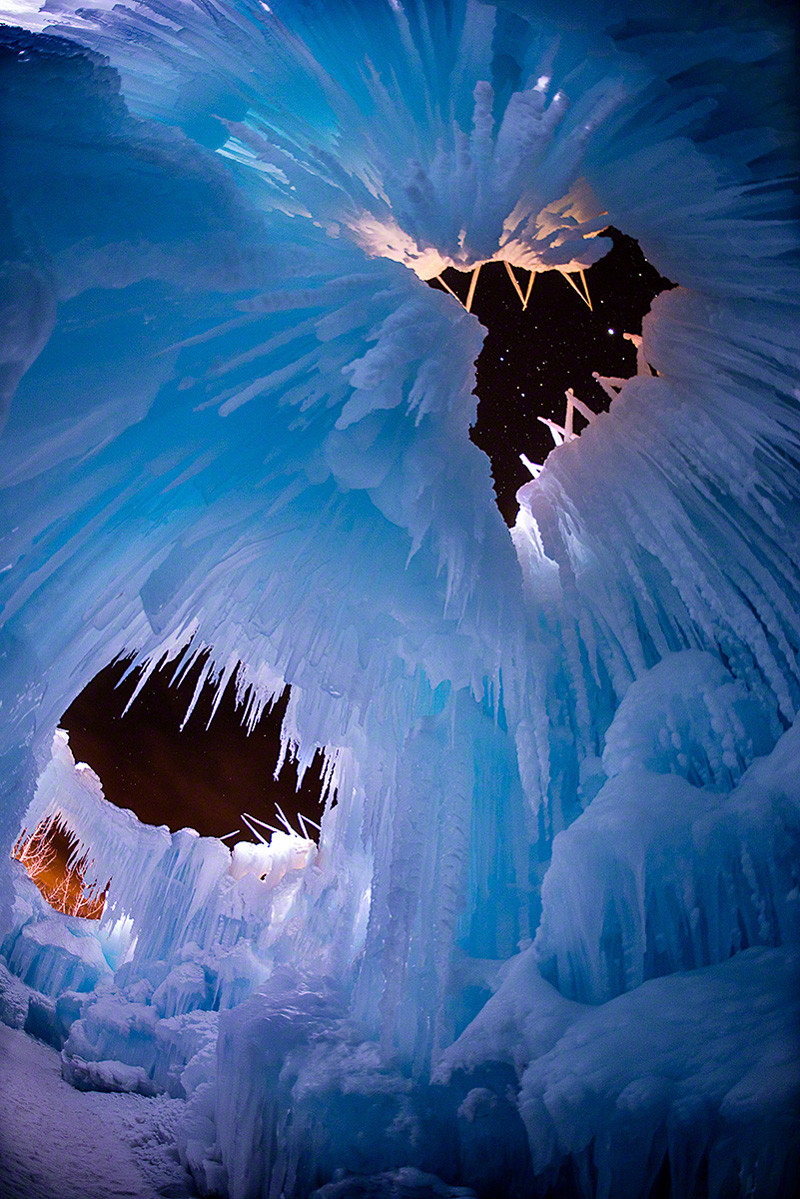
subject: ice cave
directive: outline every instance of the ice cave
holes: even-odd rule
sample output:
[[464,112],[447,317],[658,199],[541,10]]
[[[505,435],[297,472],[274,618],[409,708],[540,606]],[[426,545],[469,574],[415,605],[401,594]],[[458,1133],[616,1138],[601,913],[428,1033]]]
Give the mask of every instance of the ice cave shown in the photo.
[[[0,1191],[5,1199],[180,1199],[786,1199],[800,1193],[800,694],[800,411],[795,24],[791,5],[765,0],[0,0]],[[60,721],[93,678],[119,661],[139,687],[166,664],[233,698],[251,730],[289,686],[280,750],[302,773],[324,755],[321,828],[253,813],[237,841],[144,820],[105,799],[102,776],[77,759]],[[609,227],[633,238],[671,287],[629,334],[636,354],[628,377],[599,376],[607,411],[571,391],[544,462],[530,459],[510,531],[496,506],[490,460],[473,442],[476,366],[485,331],[470,305],[482,266],[505,264],[511,301],[525,305],[537,276],[557,271],[588,304],[588,272],[609,252]],[[64,912],[25,870],[58,826],[89,899]],[[468,299],[427,285],[452,267],[470,275]]]

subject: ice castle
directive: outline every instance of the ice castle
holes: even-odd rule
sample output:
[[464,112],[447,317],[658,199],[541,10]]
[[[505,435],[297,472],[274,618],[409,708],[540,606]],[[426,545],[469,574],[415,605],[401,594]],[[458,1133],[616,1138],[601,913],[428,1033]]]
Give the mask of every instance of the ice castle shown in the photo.
[[[628,0],[46,0],[0,0],[0,546],[0,932],[3,957],[0,1014],[61,1049],[63,1076],[77,1085],[185,1098],[178,1148],[199,1192],[237,1199],[394,1197],[780,1199],[800,1186],[800,657],[800,394],[792,29],[781,4]],[[234,688],[250,724],[291,684],[282,742],[303,770],[322,748],[329,796],[318,843],[296,835],[237,845],[145,825],[103,800],[101,781],[74,761],[58,720],[89,681],[120,654],[142,673],[203,657],[203,682]],[[644,323],[637,375],[614,385],[611,409],[558,447],[518,495],[519,515],[510,535],[494,504],[488,459],[469,440],[482,325],[450,296],[424,286],[444,269],[502,260],[523,271],[584,270],[607,251],[606,226],[621,228],[678,287],[658,298]],[[58,811],[110,887],[101,924],[53,913],[9,854],[19,835]]]

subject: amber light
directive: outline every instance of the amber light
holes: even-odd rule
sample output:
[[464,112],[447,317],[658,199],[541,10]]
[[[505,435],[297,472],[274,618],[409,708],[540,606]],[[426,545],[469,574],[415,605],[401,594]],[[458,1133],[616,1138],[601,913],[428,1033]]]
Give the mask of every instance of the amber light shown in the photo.
[[101,918],[110,881],[100,891],[98,883],[87,885],[85,879],[86,870],[90,863],[88,852],[70,865],[70,860],[79,843],[58,813],[41,822],[31,836],[24,828],[12,850],[12,857],[20,861],[48,904],[56,910],[67,915],[96,920]]

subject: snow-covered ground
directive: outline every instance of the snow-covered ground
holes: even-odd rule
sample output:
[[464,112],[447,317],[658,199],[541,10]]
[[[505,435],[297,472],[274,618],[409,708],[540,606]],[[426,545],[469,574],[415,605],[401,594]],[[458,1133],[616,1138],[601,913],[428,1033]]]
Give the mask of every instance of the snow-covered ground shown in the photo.
[[158,1199],[159,1195],[182,1199],[194,1194],[175,1154],[173,1128],[183,1101],[160,1097],[154,1100],[128,1094],[105,1094],[75,1090],[61,1078],[59,1053],[24,1033],[0,1023],[0,1192],[4,1199]]

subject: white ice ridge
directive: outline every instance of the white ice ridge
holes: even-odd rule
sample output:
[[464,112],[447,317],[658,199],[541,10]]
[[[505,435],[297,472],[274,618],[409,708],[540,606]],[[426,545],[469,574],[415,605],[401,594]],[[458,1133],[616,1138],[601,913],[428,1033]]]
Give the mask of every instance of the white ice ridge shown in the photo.
[[[182,961],[181,955],[190,944],[217,980],[210,992],[215,1009],[239,1000],[271,970],[273,946],[309,900],[308,887],[323,889],[313,868],[317,851],[314,841],[297,833],[278,831],[252,842],[242,838],[230,849],[214,837],[201,837],[191,828],[175,832],[141,823],[131,811],[120,810],[105,800],[98,776],[84,763],[75,764],[65,732],[56,731],[52,759],[43,772],[23,822],[29,836],[41,823],[57,816],[76,839],[70,863],[85,861],[85,884],[103,886],[110,881],[98,934],[101,945],[124,936],[125,945],[114,946],[115,966],[126,951],[135,971],[155,960],[172,964]],[[25,915],[16,921],[20,937],[36,940],[38,925],[33,922],[26,933]],[[30,977],[25,980],[40,990],[57,996],[59,989]],[[74,926],[85,931],[89,921],[72,921],[64,935]],[[15,947],[11,959],[12,969],[22,950]],[[46,948],[59,940],[38,938]],[[173,982],[180,991],[185,981],[182,975]],[[328,936],[326,950],[332,953],[334,941]],[[181,1008],[180,998],[170,1005]]]
[[[275,1132],[305,1094],[313,1179],[426,1165],[500,1196],[500,1176],[483,1181],[498,1128],[510,1164],[531,1153],[516,1092],[463,1096],[435,1122],[425,1091],[431,1071],[485,1002],[498,970],[530,938],[559,987],[601,997],[631,987],[597,1008],[596,1021],[698,993],[718,970],[739,986],[737,960],[770,962],[742,946],[797,942],[789,862],[795,791],[776,799],[753,762],[794,760],[792,725],[800,702],[798,253],[787,35],[777,6],[689,6],[680,0],[496,4],[465,0],[274,0],[134,0],[126,5],[59,0],[47,10],[73,41],[0,27],[4,236],[0,277],[0,845],[10,850],[48,762],[59,717],[97,672],[121,654],[146,669],[207,654],[207,679],[236,689],[250,723],[290,684],[283,742],[302,767],[324,748],[331,778],[318,858],[272,887],[267,920],[258,878],[229,874],[230,851],[190,834],[134,830],[70,775],[72,817],[140,937],[111,999],[95,990],[75,1027],[74,1057],[116,1060],[142,1006],[153,1066],[194,1097],[184,1154],[210,1185],[237,1199],[268,1189],[304,1199],[313,1186],[283,1142],[262,1138],[248,1168],[257,1120]],[[494,506],[489,463],[469,439],[481,325],[449,296],[425,287],[417,275],[497,257],[537,268],[587,265],[604,246],[591,235],[607,222],[638,239],[647,259],[681,286],[657,299],[644,323],[636,378],[606,381],[614,402],[573,440],[566,437],[523,490],[512,540]],[[639,1126],[603,1112],[653,1112],[662,1100],[635,1075],[602,1108],[570,1091],[565,1047],[549,1158],[592,1189],[580,1127],[611,1147]],[[700,1145],[680,1119],[683,1110],[729,1112],[701,1069],[686,1107],[666,1105],[671,1158],[748,1173],[737,1136]],[[230,1005],[218,1058],[204,1009],[220,987]],[[764,1012],[784,993],[779,968],[764,966]],[[0,857],[0,920],[8,917],[13,897],[5,851]],[[284,1075],[261,1037],[267,1027],[292,1053]],[[349,1124],[319,1097],[346,1094],[356,1112]],[[731,903],[710,894],[702,870],[705,852]],[[750,1070],[749,1049],[725,1036],[734,1067]],[[230,1074],[257,1047],[258,1071]],[[347,1131],[366,1129],[367,1161]],[[781,1187],[759,1175],[762,1199]]]

